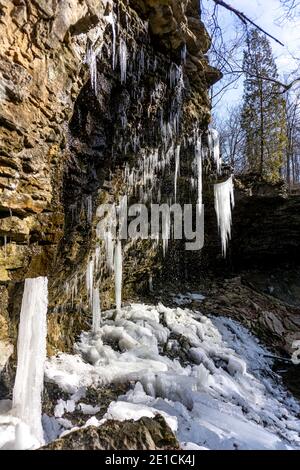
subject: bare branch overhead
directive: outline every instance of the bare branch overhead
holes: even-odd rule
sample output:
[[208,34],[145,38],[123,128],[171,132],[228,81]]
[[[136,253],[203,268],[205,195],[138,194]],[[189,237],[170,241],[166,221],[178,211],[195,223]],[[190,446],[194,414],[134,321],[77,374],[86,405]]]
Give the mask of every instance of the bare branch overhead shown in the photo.
[[250,24],[269,37],[281,45],[284,46],[284,44],[276,38],[262,28],[253,21],[246,15],[232,6],[222,0],[212,0],[215,4],[220,6],[223,7],[229,11],[233,13],[246,25]]

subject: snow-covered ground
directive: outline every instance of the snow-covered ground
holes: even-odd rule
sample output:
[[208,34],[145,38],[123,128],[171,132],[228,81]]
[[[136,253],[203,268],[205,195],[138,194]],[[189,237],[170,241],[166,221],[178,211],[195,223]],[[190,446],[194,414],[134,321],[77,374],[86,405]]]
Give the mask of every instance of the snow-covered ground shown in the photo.
[[[138,419],[143,416],[153,417],[158,413],[162,414],[175,433],[184,449],[291,449],[300,448],[299,423],[300,404],[283,388],[279,377],[271,370],[272,363],[267,350],[243,327],[233,320],[222,317],[208,318],[200,313],[178,307],[173,309],[160,305],[131,304],[120,311],[107,311],[102,314],[102,323],[97,333],[82,333],[80,340],[75,346],[75,354],[61,354],[46,361],[45,375],[46,381],[55,383],[65,392],[69,394],[68,400],[58,400],[54,410],[54,416],[42,416],[46,443],[75,429],[70,419],[73,413],[79,410],[86,419],[84,426],[93,425],[100,426],[107,419]],[[1,400],[0,405],[0,449],[22,449],[39,447],[40,443],[31,435],[27,426],[14,416],[10,400]],[[104,386],[112,383],[130,383],[129,391],[110,404],[101,422],[95,415],[99,412],[98,404],[82,402],[88,386]]]
[[70,431],[70,421],[63,419],[64,412],[82,406],[79,401],[85,393],[85,388],[92,385],[104,385],[114,382],[132,382],[131,390],[111,403],[103,420],[98,421],[94,414],[98,411],[93,408],[85,407],[85,413],[91,416],[85,424],[101,425],[105,419],[138,419],[142,416],[154,416],[157,412],[164,416],[185,449],[291,449],[300,448],[299,403],[291,397],[281,384],[280,379],[271,369],[271,360],[266,357],[268,351],[243,327],[235,321],[221,317],[210,319],[199,313],[180,308],[167,308],[161,304],[154,306],[134,304],[124,308],[115,316],[115,311],[104,312],[100,329],[97,334],[83,333],[76,347],[76,355],[61,354],[48,360],[46,367],[46,380],[57,384],[71,396],[68,402],[58,402],[54,417],[43,419],[47,440],[52,439],[57,435]]

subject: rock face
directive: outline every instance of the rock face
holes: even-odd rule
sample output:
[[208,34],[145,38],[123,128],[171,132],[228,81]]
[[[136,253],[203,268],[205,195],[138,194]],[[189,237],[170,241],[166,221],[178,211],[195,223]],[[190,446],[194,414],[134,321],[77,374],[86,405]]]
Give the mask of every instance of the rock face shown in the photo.
[[222,256],[220,238],[217,227],[213,198],[213,192],[211,186],[206,186],[204,195],[206,216],[205,221],[205,245],[202,251],[202,262],[192,266],[194,280],[197,275],[196,269],[204,270],[204,277],[209,272],[222,276],[234,273],[236,274],[250,269],[266,271],[276,270],[282,266],[284,270],[286,265],[299,266],[300,257],[300,194],[288,194],[283,181],[273,184],[261,181],[257,175],[235,176],[235,206],[232,214],[233,218],[232,227],[232,238],[229,244],[226,260]]
[[137,421],[125,421],[121,422],[115,421],[108,421],[98,428],[93,426],[79,429],[59,439],[40,449],[41,450],[174,450],[179,449],[178,441],[165,421],[160,415],[153,419],[144,417]]
[[61,204],[61,199],[64,140],[66,131],[64,125],[71,118],[74,101],[87,76],[86,69],[82,64],[85,51],[85,38],[79,39],[74,28],[84,19],[87,26],[91,27],[100,22],[104,12],[104,6],[101,1],[42,2],[4,1],[0,5],[1,14],[0,29],[2,40],[0,53],[1,99],[0,121],[1,125],[0,172],[0,230],[2,241],[2,247],[0,257],[0,277],[1,281],[22,279],[26,276],[34,276],[46,270],[44,257],[51,257],[57,244],[62,237],[64,222],[64,210]]
[[[243,324],[274,351],[279,351],[290,358],[294,351],[293,346],[293,342],[300,339],[300,310],[299,306],[292,305],[273,296],[269,293],[258,290],[258,285],[255,281],[260,274],[247,273],[247,274],[217,283],[209,289],[207,297],[199,306],[204,313],[209,314],[227,316],[237,320]],[[268,280],[272,283],[271,279]]]
[[232,258],[234,265],[238,267],[249,266],[276,266],[281,263],[299,263],[300,259],[300,196],[296,195],[287,197],[273,193],[273,195],[253,195],[249,197],[242,197],[237,200],[237,204],[233,219],[233,239],[231,247],[232,251]]
[[[107,0],[35,1],[0,1],[0,33],[3,40],[0,47],[0,125],[0,287],[1,291],[0,308],[0,339],[15,339],[24,278],[48,275],[50,288],[49,325],[49,351],[70,348],[77,333],[90,326],[90,314],[85,283],[86,268],[95,250],[96,207],[102,202],[109,202],[121,194],[124,181],[124,165],[134,166],[140,157],[156,149],[161,153],[169,138],[181,145],[196,129],[206,129],[211,114],[207,91],[209,86],[220,78],[219,72],[209,66],[205,55],[210,45],[210,40],[200,19],[197,0],[173,1],[134,0],[113,2]],[[124,297],[138,287],[145,289],[150,273],[162,265],[160,250],[143,241],[132,250],[130,243],[125,246]],[[182,176],[178,184],[184,198],[192,199],[188,171],[195,149],[184,146]],[[95,282],[99,285],[104,308],[112,305],[112,277],[102,269]],[[167,201],[174,192],[174,161],[161,186],[162,199]],[[122,63],[120,53],[124,43],[129,57]],[[127,69],[127,81],[122,76],[124,65]],[[100,264],[105,264],[102,253]]]
[[[213,273],[212,287],[208,289],[207,298],[200,306],[209,314],[226,315],[243,323],[270,347],[290,357],[293,350],[293,341],[300,339],[300,283],[299,264],[300,242],[300,198],[298,194],[288,196],[283,182],[272,184],[260,181],[256,174],[235,179],[235,197],[236,203],[233,214],[232,239],[230,243],[227,259],[221,259],[219,247],[220,245],[213,215],[213,207],[207,205],[206,229],[209,237],[204,251],[208,272]],[[215,282],[217,272],[219,281]]]

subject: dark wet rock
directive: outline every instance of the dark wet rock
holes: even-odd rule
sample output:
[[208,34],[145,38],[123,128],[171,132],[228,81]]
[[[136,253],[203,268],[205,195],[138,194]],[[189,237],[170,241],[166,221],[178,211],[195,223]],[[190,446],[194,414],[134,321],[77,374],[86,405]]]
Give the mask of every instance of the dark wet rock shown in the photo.
[[69,394],[68,394],[60,389],[57,384],[48,382],[44,382],[44,386],[42,402],[42,407],[43,413],[45,413],[50,416],[55,414],[54,413],[54,409],[56,405],[58,400],[60,399],[64,400],[64,401],[69,399]]
[[99,427],[91,426],[74,431],[62,438],[57,440],[40,449],[43,450],[164,450],[179,449],[179,443],[162,416],[157,416],[153,419],[145,417],[137,421],[108,421]]
[[[108,408],[111,402],[116,401],[120,395],[125,394],[131,385],[126,383],[124,384],[112,383],[102,387],[96,387],[92,386],[87,388],[85,393],[76,404],[74,412],[66,412],[63,414],[63,418],[68,420],[75,426],[83,426],[92,415],[84,414],[79,406],[79,402],[88,405],[99,408],[98,412],[93,414],[98,420],[102,419]],[[43,397],[43,412],[49,416],[54,416],[54,410],[59,399],[66,401],[71,399],[71,395],[63,391],[54,383],[45,382]]]

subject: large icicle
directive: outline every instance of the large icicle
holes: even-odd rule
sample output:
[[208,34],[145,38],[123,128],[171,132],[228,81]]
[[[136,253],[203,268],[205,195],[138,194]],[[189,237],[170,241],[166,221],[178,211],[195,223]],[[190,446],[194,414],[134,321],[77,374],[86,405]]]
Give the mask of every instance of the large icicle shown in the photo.
[[93,291],[92,310],[93,319],[92,328],[93,333],[97,333],[100,327],[101,319],[101,308],[100,301],[99,288],[94,288]]
[[162,237],[163,251],[163,255],[165,258],[168,249],[171,231],[171,221],[170,216],[166,216],[162,221]]
[[121,83],[125,83],[126,82],[127,74],[127,46],[125,41],[123,40],[125,39],[120,38],[119,51],[120,68],[121,78]]
[[175,202],[176,204],[177,194],[177,183],[180,166],[180,146],[179,144],[176,148],[175,153],[175,165],[174,184],[174,194]]
[[123,268],[122,263],[122,250],[121,241],[117,240],[114,253],[114,260],[115,282],[115,296],[116,310],[119,311],[121,310],[122,298],[122,272]]
[[94,49],[92,44],[89,44],[86,55],[86,63],[88,64],[90,71],[91,86],[95,94],[96,96],[98,91],[97,76],[97,56]]
[[104,241],[105,245],[106,259],[107,266],[110,272],[113,272],[114,268],[114,255],[113,257],[114,252],[114,248],[115,242],[113,238],[113,236],[110,230],[109,229],[106,233],[105,231],[105,237]]
[[197,181],[198,195],[197,202],[199,209],[200,213],[202,210],[202,185],[203,187],[202,180],[202,143],[201,138],[200,136],[197,140],[195,149],[195,153],[197,169]]
[[92,308],[93,300],[93,288],[94,272],[94,268],[95,268],[94,264],[94,259],[92,259],[88,262],[86,270],[86,285],[87,293],[89,301],[89,304]]
[[217,217],[219,232],[220,232],[222,247],[222,253],[225,258],[226,254],[228,243],[231,237],[232,211],[233,206],[234,208],[234,191],[233,180],[232,175],[227,181],[214,185],[215,209]]
[[219,135],[218,131],[214,129],[210,129],[209,132],[209,146],[211,154],[212,155],[214,160],[217,167],[217,173],[220,174],[221,172],[222,163],[222,159],[220,155],[220,150]]
[[116,30],[115,17],[113,12],[112,12],[107,16],[105,17],[106,21],[112,26],[112,67],[114,71],[116,64]]
[[33,435],[43,444],[43,432],[41,420],[41,397],[43,389],[44,371],[44,365],[46,357],[46,341],[47,329],[46,318],[48,303],[48,281],[46,277],[40,277],[32,279],[26,279],[22,301],[17,348],[18,356],[16,377],[13,392],[13,408],[17,416],[28,425]]

